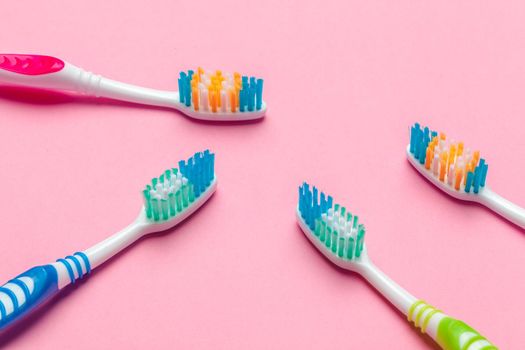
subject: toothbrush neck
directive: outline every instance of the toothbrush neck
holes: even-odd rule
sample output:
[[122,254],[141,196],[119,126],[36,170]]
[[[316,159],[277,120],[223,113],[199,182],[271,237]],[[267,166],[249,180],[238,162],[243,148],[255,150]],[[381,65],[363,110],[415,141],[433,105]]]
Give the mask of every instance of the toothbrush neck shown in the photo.
[[400,311],[407,316],[410,307],[417,299],[407,291],[391,279],[374,265],[371,261],[361,265],[360,271],[359,271],[366,280],[374,287],[392,304]]
[[480,202],[486,206],[499,214],[508,220],[524,229],[525,227],[525,209],[520,207],[499,195],[488,188],[484,188],[480,193]]
[[149,233],[147,224],[141,223],[137,220],[125,228],[102,241],[84,251],[90,262],[92,270],[93,269],[100,265],[133,243],[145,234]]

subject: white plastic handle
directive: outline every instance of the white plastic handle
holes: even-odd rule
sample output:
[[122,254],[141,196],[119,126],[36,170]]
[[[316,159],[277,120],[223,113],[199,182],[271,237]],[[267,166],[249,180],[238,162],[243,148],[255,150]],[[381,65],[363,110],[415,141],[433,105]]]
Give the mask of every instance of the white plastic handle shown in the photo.
[[166,107],[176,108],[179,100],[178,92],[164,91],[146,88],[111,80],[84,70],[67,62],[63,62],[64,64],[63,68],[55,72],[34,75],[24,74],[3,69],[0,69],[0,82],[6,84],[62,91],[71,91],[90,96],[110,98],[129,102],[145,104]]
[[520,207],[499,195],[488,188],[484,188],[483,191],[480,191],[480,198],[479,202],[483,204],[489,208],[520,227],[525,229],[525,209]]

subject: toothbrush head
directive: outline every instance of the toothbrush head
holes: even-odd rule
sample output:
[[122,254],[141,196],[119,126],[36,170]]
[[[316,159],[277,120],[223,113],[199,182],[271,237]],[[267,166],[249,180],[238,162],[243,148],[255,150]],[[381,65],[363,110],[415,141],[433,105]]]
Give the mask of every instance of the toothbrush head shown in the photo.
[[447,139],[445,134],[432,131],[427,127],[421,127],[419,123],[415,123],[411,128],[410,133],[410,143],[407,147],[406,151],[409,162],[424,176],[431,182],[443,191],[456,198],[464,200],[477,201],[478,195],[485,187],[488,165],[480,155],[480,151],[472,151],[464,146],[463,142],[457,142]]
[[298,223],[305,235],[318,250],[326,257],[335,264],[343,268],[350,270],[356,270],[360,263],[368,259],[366,248],[364,243],[365,233],[365,228],[363,224],[359,222],[358,216],[352,214],[344,207],[338,204],[333,205],[333,200],[332,196],[326,195],[315,187],[311,188],[309,184],[304,183],[299,188],[299,195],[298,206],[296,212]]
[[262,100],[263,88],[263,79],[252,77],[242,76],[238,73],[225,73],[218,70],[214,72],[208,72],[199,67],[196,71],[192,70],[180,72],[178,83],[179,91],[178,96],[179,100],[177,105],[178,109],[187,115],[197,119],[217,121],[244,121],[262,118],[266,112],[266,103]]
[[214,171],[214,163],[215,155],[208,150],[196,153],[186,161],[180,161],[177,168],[168,169],[158,177],[152,179],[150,183],[145,186],[143,193],[144,207],[142,213],[143,218],[147,223],[155,225],[156,231],[164,230],[174,226],[190,215],[207,201],[215,191],[217,182]]

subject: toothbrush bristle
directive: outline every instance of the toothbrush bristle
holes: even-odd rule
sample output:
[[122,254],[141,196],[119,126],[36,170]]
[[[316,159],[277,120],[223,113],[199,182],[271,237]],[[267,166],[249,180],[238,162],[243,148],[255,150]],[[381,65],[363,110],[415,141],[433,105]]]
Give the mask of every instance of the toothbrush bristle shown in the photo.
[[358,216],[353,215],[342,206],[338,204],[333,205],[333,198],[320,191],[315,187],[310,188],[310,184],[304,183],[299,189],[299,200],[298,205],[299,211],[304,222],[309,229],[308,233],[324,244],[327,249],[335,256],[344,260],[352,260],[360,257],[363,249],[364,243],[365,229],[364,225],[359,223]]
[[197,111],[220,113],[237,113],[257,111],[262,109],[263,80],[255,77],[242,76],[236,72],[232,74],[228,73],[224,73],[219,70],[215,72],[207,72],[199,67],[196,72],[192,70],[180,72],[178,82],[180,103]]
[[464,146],[463,142],[455,142],[447,139],[445,134],[432,131],[427,127],[422,128],[419,123],[415,123],[411,128],[410,135],[410,152],[416,161],[430,173],[445,185],[458,191],[471,192],[478,193],[481,187],[485,186],[488,167],[484,159],[480,157],[480,151],[472,151]]
[[183,160],[179,162],[179,168],[168,169],[160,176],[151,180],[151,183],[146,185],[143,194],[144,205],[147,218],[157,222],[171,219],[187,208],[209,187],[215,176],[214,169],[214,154],[207,151],[196,153],[186,161]]

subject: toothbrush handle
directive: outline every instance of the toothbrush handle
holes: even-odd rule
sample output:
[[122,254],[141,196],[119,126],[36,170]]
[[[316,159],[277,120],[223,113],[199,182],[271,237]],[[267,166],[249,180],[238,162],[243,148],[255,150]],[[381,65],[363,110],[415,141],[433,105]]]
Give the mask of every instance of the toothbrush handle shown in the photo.
[[0,84],[7,84],[30,87],[63,91],[71,91],[91,96],[108,98],[130,102],[176,108],[179,102],[179,96],[177,92],[161,91],[124,83],[102,77],[82,69],[55,57],[39,55],[5,54],[0,54]]
[[488,188],[486,188],[480,193],[482,198],[481,202],[489,208],[496,212],[502,216],[520,227],[525,229],[525,209],[520,207],[499,195]]
[[478,332],[462,321],[450,317],[433,307],[420,300],[412,303],[407,316],[409,322],[413,322],[415,326],[421,329],[422,333],[428,333],[444,350],[497,350],[498,348],[490,342]]
[[55,263],[34,267],[12,279],[0,287],[0,333],[20,320],[43,304],[66,286],[74,283],[79,279],[90,273],[91,269],[88,258],[83,252],[78,252],[63,259],[58,259]]
[[58,284],[58,277],[56,267],[50,265],[37,266],[30,269],[8,282],[0,288],[0,332],[15,323],[54,295],[59,291]]

